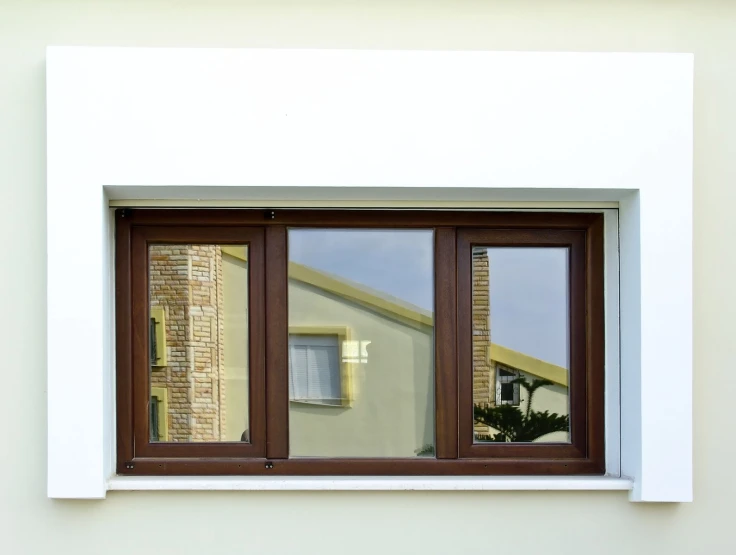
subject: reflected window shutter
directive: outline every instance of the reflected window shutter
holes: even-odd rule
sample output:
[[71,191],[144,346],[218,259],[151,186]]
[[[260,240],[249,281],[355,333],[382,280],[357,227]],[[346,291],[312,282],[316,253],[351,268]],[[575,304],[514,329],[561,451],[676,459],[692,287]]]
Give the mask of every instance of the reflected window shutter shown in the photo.
[[291,398],[297,400],[322,400],[341,401],[340,363],[339,358],[338,340],[337,336],[325,336],[293,335],[289,337],[290,371],[290,384]]
[[312,399],[327,399],[336,400],[341,398],[337,346],[323,346],[311,346],[308,350],[308,396]]
[[292,399],[304,399],[308,398],[307,394],[308,388],[308,375],[307,352],[307,347],[299,345],[290,345],[289,353],[290,379],[290,390]]

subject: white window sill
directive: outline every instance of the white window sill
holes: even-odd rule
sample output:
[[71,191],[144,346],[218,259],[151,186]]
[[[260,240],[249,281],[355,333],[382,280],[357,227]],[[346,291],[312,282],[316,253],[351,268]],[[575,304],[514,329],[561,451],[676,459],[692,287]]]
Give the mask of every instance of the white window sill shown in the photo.
[[141,477],[115,476],[108,481],[107,487],[108,491],[182,491],[332,491],[512,491],[605,491],[610,490],[629,491],[634,484],[628,478],[610,477],[495,477],[488,478],[470,477],[282,477],[277,478],[257,477]]

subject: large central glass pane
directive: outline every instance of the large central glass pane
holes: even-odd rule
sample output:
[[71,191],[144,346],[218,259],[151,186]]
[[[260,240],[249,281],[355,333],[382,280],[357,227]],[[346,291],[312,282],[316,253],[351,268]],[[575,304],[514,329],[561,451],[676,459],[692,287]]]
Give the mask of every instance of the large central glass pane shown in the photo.
[[290,229],[289,234],[289,265],[288,294],[289,316],[289,427],[290,457],[413,457],[434,456],[434,419],[433,322],[434,288],[433,231],[427,230]]

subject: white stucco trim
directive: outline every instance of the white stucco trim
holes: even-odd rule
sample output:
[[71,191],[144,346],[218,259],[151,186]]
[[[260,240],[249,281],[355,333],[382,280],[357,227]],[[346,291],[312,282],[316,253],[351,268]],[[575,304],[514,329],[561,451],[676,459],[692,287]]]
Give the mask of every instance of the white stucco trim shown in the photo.
[[[142,49],[54,47],[47,54],[48,208],[48,495],[57,498],[102,498],[108,489],[126,483],[114,477],[114,308],[110,200],[244,205],[358,202],[413,204],[458,202],[538,207],[545,203],[619,207],[621,348],[620,432],[621,474],[632,479],[632,501],[687,501],[692,499],[692,59],[690,54],[605,54]],[[521,481],[540,485],[583,483],[569,477]],[[488,478],[474,483],[520,484],[512,478]],[[192,483],[242,483],[255,478],[232,480],[187,480]],[[381,478],[387,487],[412,480]],[[601,477],[586,484],[612,483]]]
[[497,477],[493,478],[461,477],[290,477],[277,478],[257,477],[242,478],[222,477],[138,477],[116,476],[108,481],[108,490],[137,491],[191,490],[296,491],[349,491],[358,490],[381,491],[603,491],[629,491],[633,485],[631,479],[604,477],[567,477],[563,478],[537,477]]

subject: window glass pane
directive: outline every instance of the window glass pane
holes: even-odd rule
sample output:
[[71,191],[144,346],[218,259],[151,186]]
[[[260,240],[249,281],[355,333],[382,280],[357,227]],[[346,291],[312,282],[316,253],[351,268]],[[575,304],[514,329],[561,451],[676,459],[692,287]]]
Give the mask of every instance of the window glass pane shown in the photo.
[[569,303],[568,250],[564,248],[490,247],[474,247],[472,254],[473,272],[472,293],[474,438],[476,442],[570,442],[569,407]]
[[329,230],[293,229],[289,232],[289,374],[290,396],[289,423],[290,457],[403,457],[434,456],[433,306],[434,302],[433,233],[428,230]]
[[150,245],[149,250],[149,271],[150,329],[149,337],[151,402],[158,406],[151,409],[151,441],[193,442],[249,441],[248,356],[248,279],[247,246],[217,245]]

